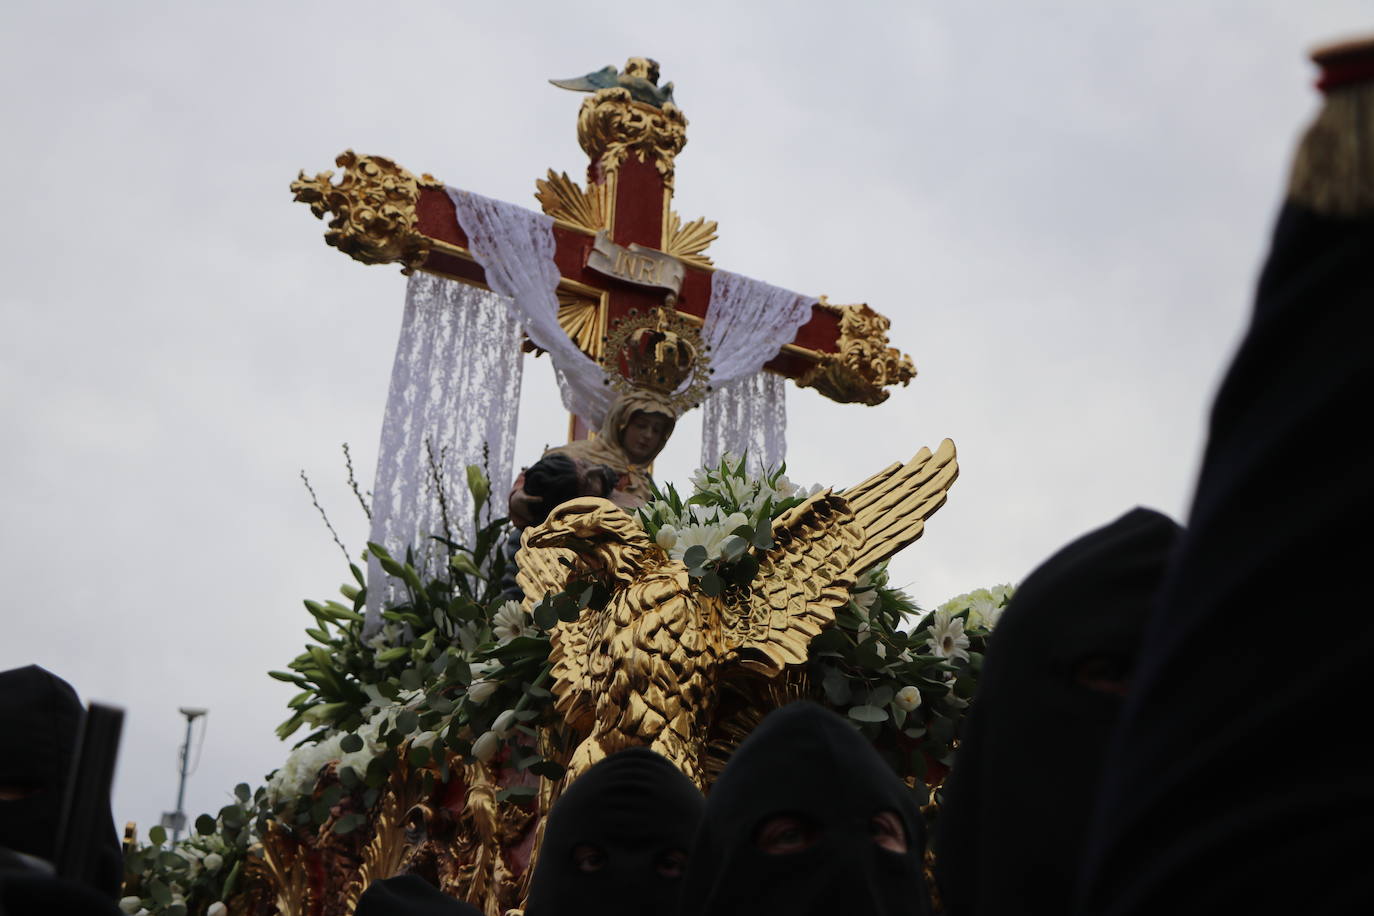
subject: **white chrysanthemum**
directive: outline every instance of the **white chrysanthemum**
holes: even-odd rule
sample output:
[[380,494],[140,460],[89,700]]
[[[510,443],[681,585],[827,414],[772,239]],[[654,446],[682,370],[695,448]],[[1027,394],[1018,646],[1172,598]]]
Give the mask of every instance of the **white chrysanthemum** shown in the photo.
[[493,634],[497,637],[498,643],[506,643],[518,637],[529,635],[533,632],[532,622],[519,601],[509,600],[504,603],[493,616],[492,623]]
[[927,643],[931,649],[933,655],[949,659],[960,658],[967,661],[969,657],[967,650],[970,642],[964,632],[964,622],[962,618],[952,618],[947,611],[941,609],[934,612],[932,624],[928,633]]
[[922,704],[922,697],[918,687],[908,685],[898,690],[893,699],[894,705],[905,712],[911,712]]
[[687,550],[695,546],[702,546],[706,551],[708,561],[719,558],[725,542],[730,537],[730,530],[719,524],[696,524],[686,526],[679,531],[677,541],[668,553],[677,562],[682,562]]

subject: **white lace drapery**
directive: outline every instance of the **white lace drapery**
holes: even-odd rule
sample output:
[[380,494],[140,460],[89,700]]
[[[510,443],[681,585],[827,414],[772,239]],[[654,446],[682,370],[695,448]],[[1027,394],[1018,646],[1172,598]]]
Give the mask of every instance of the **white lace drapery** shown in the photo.
[[706,399],[703,409],[701,463],[702,467],[716,467],[724,453],[747,456],[747,467],[752,474],[781,466],[786,454],[786,425],[785,378],[772,372],[759,372],[713,390]]
[[782,378],[761,370],[810,318],[816,299],[719,269],[712,274],[712,294],[702,331],[703,339],[710,348],[713,392],[707,399],[703,415],[701,465],[714,467],[723,452],[748,456],[750,469],[779,466],[785,458],[785,390]]
[[[409,278],[404,315],[393,368],[374,484],[370,541],[382,544],[399,561],[411,547],[423,580],[440,574],[447,550],[430,536],[438,534],[468,547],[474,543],[473,500],[467,484],[466,465],[486,462],[498,515],[504,514],[502,502],[511,485],[517,416],[522,375],[521,331],[509,301],[500,295],[463,283],[417,272]],[[402,586],[384,575],[376,558],[370,558],[368,573],[367,630],[377,628],[381,608],[397,602],[393,590]],[[443,492],[436,488],[431,460],[438,466]]]
[[600,365],[581,351],[559,324],[556,290],[561,275],[554,261],[555,244],[552,218],[509,203],[453,188],[446,189],[455,206],[458,223],[468,237],[471,252],[486,274],[487,285],[503,296],[508,297],[527,336],[535,345],[548,352],[556,373],[565,407],[594,429],[599,428],[616,393],[605,382],[605,375]]

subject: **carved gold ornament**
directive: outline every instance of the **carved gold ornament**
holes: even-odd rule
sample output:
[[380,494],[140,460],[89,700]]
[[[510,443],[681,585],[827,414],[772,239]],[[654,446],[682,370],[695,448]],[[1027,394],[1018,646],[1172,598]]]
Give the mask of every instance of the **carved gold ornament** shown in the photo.
[[887,333],[891,321],[863,304],[842,306],[838,352],[826,355],[811,371],[796,381],[799,387],[813,387],[826,397],[841,403],[862,403],[870,406],[880,404],[889,397],[888,387],[899,384],[906,386],[917,373],[911,358],[889,345]]
[[[555,509],[542,525],[526,530],[518,556],[518,579],[529,613],[543,596],[566,588],[571,575],[597,575],[611,595],[603,607],[587,607],[575,622],[559,624],[551,633],[552,688],[556,709],[575,743],[565,779],[570,781],[603,758],[626,747],[644,746],[662,754],[703,788],[711,770],[707,747],[719,758],[721,739],[710,740],[721,690],[733,684],[775,681],[807,661],[811,640],[834,621],[835,610],[846,603],[857,575],[922,536],[925,520],[943,504],[959,470],[954,447],[947,439],[934,454],[924,448],[906,464],[896,463],[843,493],[823,492],[780,515],[772,524],[773,547],[756,555],[760,567],[752,583],[713,597],[691,587],[688,569],[658,546],[634,518],[607,500],[581,497]],[[753,707],[768,708],[752,690]]]
[[324,171],[309,179],[302,170],[291,186],[295,200],[307,204],[317,218],[332,214],[325,236],[325,242],[364,263],[401,263],[406,274],[423,264],[429,252],[429,240],[415,228],[417,203],[421,187],[443,187],[427,173],[419,179],[390,159],[378,156],[360,156],[348,149],[336,158],[336,164],[345,170],[338,184],[332,183],[333,171]]
[[595,184],[588,190],[584,191],[577,182],[564,173],[556,173],[550,170],[546,179],[536,181],[536,198],[545,214],[592,234],[609,228],[610,203],[607,198],[610,189],[607,184]]
[[703,268],[711,268],[714,262],[703,253],[717,237],[717,222],[699,218],[684,225],[676,212],[670,210],[663,234],[662,251],[688,264]]
[[675,157],[685,145],[687,120],[679,108],[671,102],[665,102],[661,108],[634,101],[629,91],[619,86],[599,90],[583,102],[578,116],[578,136],[581,147],[591,158],[595,168],[605,175],[616,172],[631,152],[641,160],[653,163],[669,188],[673,186]]

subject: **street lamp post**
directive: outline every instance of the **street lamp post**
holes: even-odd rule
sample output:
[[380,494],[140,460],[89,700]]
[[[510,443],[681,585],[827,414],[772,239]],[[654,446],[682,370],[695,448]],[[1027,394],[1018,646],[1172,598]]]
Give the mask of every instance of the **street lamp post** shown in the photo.
[[186,816],[183,809],[185,788],[188,774],[189,756],[193,723],[195,719],[207,714],[208,710],[201,708],[182,707],[178,710],[186,719],[186,730],[185,741],[180,750],[180,768],[179,785],[175,810],[164,814],[162,824],[164,828],[170,827],[172,831],[172,842],[176,844],[186,823]]

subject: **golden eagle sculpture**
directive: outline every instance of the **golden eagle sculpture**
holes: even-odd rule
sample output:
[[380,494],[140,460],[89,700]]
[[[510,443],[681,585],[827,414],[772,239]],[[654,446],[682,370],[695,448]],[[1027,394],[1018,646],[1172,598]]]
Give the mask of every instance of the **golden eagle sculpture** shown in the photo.
[[610,592],[604,607],[585,609],[575,621],[559,623],[551,633],[552,686],[556,707],[578,742],[568,761],[567,782],[607,755],[630,746],[645,746],[664,755],[704,788],[703,758],[720,686],[736,676],[777,677],[789,666],[806,663],[810,641],[835,620],[835,611],[847,601],[857,576],[922,536],[925,520],[943,505],[958,472],[954,443],[946,439],[934,453],[924,448],[906,464],[896,463],[844,492],[822,491],[778,516],[772,524],[773,547],[755,552],[760,568],[749,586],[711,597],[691,586],[688,569],[653,542],[635,518],[605,499],[579,498],[555,508],[542,525],[526,530],[518,558],[519,580],[529,612],[548,593],[564,590],[571,576],[598,578]]

